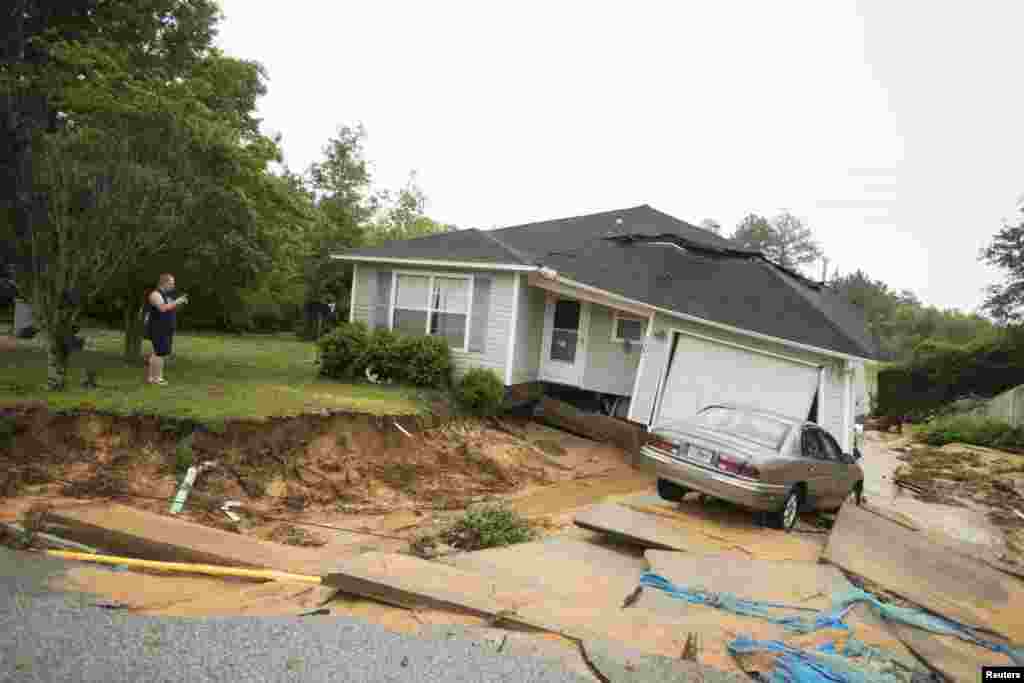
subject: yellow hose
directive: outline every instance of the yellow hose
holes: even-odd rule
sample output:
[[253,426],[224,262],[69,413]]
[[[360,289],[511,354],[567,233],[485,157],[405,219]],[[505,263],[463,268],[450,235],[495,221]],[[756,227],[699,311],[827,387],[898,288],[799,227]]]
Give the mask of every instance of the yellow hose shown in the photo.
[[47,550],[45,554],[66,559],[167,571],[244,578],[261,579],[286,582],[321,584],[322,578],[317,576],[287,573],[273,570],[251,569],[199,564],[154,561],[123,557],[54,550]]

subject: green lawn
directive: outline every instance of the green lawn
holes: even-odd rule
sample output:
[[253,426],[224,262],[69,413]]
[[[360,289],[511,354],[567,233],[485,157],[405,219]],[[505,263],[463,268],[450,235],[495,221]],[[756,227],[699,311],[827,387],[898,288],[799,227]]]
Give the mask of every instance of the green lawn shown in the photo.
[[[123,336],[117,331],[90,328],[83,333],[87,340],[86,351],[73,355],[67,391],[59,392],[45,391],[46,365],[41,336],[33,340],[19,340],[15,351],[0,351],[0,404],[43,399],[55,410],[85,407],[120,414],[149,414],[206,421],[294,415],[326,409],[383,414],[412,414],[424,411],[415,389],[345,384],[317,377],[316,348],[312,343],[298,341],[293,334],[236,336],[212,334],[177,334],[174,343],[174,357],[167,362],[164,375],[170,385],[161,387],[147,384],[142,360],[128,364],[121,355]],[[87,368],[98,370],[98,389],[84,389],[81,385]]]

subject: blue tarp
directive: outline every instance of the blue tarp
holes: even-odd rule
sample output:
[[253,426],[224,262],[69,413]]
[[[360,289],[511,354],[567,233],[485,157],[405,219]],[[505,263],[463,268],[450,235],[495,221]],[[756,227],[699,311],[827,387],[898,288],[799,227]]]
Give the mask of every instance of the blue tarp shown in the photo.
[[[674,597],[695,604],[702,604],[723,609],[738,614],[765,619],[798,633],[806,633],[824,628],[847,628],[842,620],[854,605],[861,602],[868,604],[884,619],[903,623],[932,632],[947,635],[953,635],[980,646],[1007,655],[1019,665],[1024,665],[1024,648],[1019,647],[1013,648],[981,638],[969,627],[919,609],[903,608],[881,602],[871,594],[856,588],[846,592],[833,594],[831,609],[820,611],[774,603],[756,601],[738,597],[729,593],[714,593],[698,588],[690,588],[677,586],[658,574],[647,572],[641,576],[640,585],[659,589]],[[772,609],[785,609],[815,613],[811,615],[774,616]]]

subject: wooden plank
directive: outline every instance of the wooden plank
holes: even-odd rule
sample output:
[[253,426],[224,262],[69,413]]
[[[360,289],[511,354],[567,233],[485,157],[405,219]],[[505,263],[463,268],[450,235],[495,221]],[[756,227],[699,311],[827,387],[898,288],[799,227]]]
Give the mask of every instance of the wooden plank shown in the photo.
[[780,531],[755,527],[751,515],[743,512],[744,522],[729,518],[729,513],[718,514],[718,508],[703,509],[694,501],[687,501],[675,508],[664,506],[601,504],[583,511],[573,519],[577,526],[621,538],[645,548],[686,551],[702,553],[738,552],[752,558],[816,562],[821,552],[820,537],[785,533]]
[[1024,584],[1012,577],[934,542],[929,536],[906,529],[888,520],[854,506],[844,505],[838,515],[824,554],[826,560],[852,573],[859,575],[908,600],[957,622],[1003,635],[1015,642],[1024,642]]
[[640,425],[608,416],[586,414],[567,403],[544,396],[540,401],[541,418],[554,425],[575,433],[594,439],[613,443],[630,453],[639,452],[642,429]]
[[639,578],[647,568],[647,563],[642,556],[611,547],[577,539],[556,537],[547,540],[456,555],[446,558],[446,562],[454,566],[496,578],[504,578],[529,583],[564,598],[591,605],[605,605],[620,609],[624,599],[639,585]]
[[144,559],[270,569],[294,573],[319,575],[333,563],[318,552],[269,542],[113,503],[103,503],[71,507],[53,511],[47,516],[48,526],[57,534],[113,553]]

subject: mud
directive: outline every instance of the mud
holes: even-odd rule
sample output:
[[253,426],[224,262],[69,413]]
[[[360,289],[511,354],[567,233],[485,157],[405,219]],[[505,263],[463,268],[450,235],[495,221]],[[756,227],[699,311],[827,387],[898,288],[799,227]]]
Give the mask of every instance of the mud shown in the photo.
[[[904,515],[920,528],[941,533],[957,540],[973,544],[988,557],[1014,562],[1024,560],[1019,548],[1014,548],[1019,542],[1015,523],[1009,519],[1007,508],[1024,504],[1011,488],[1021,489],[1020,474],[1006,472],[1024,462],[1024,456],[989,449],[952,445],[937,449],[914,443],[908,438],[867,431],[861,464],[865,472],[865,496],[871,505]],[[924,495],[915,494],[893,484],[896,478],[914,483],[925,491]]]

